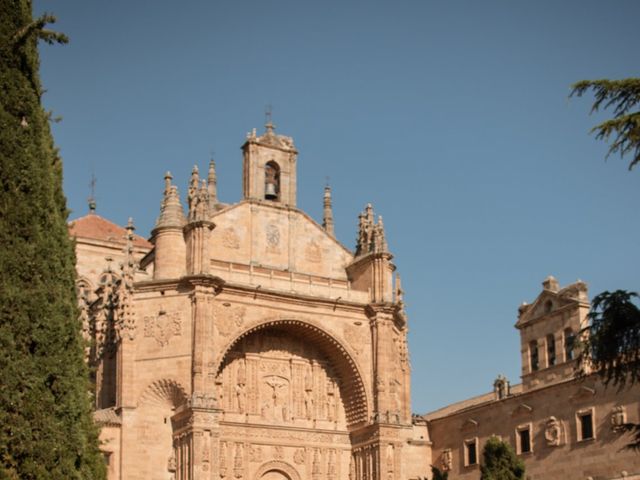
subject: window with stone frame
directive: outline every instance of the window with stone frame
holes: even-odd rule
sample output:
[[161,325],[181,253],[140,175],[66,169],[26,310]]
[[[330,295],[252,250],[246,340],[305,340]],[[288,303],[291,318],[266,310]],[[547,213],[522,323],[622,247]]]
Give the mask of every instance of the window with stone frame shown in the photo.
[[532,442],[532,424],[528,422],[527,424],[521,425],[516,428],[516,450],[517,454],[526,454],[531,453],[533,449]]
[[577,441],[585,441],[595,439],[596,434],[595,427],[595,409],[593,407],[580,410],[576,413]]
[[468,439],[464,441],[464,461],[465,466],[473,466],[478,464],[478,453],[477,449],[478,443],[477,437],[472,439]]

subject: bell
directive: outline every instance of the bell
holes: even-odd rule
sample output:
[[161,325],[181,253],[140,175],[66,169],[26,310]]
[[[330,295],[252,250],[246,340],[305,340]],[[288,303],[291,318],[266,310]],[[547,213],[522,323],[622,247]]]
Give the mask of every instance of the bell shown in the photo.
[[265,198],[271,200],[277,199],[277,195],[276,186],[274,183],[266,183],[265,186]]

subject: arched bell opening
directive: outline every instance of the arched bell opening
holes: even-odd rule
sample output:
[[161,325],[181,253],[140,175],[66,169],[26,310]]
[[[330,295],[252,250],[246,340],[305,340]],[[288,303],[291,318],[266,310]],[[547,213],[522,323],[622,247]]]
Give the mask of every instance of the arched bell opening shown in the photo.
[[264,198],[267,200],[278,201],[280,197],[280,168],[278,164],[274,161],[268,161],[265,166],[265,193]]
[[274,424],[305,428],[318,428],[345,431],[364,424],[368,417],[369,408],[362,376],[353,357],[342,343],[319,327],[300,320],[275,320],[263,323],[247,330],[231,341],[217,367],[217,395],[226,420],[260,424]]

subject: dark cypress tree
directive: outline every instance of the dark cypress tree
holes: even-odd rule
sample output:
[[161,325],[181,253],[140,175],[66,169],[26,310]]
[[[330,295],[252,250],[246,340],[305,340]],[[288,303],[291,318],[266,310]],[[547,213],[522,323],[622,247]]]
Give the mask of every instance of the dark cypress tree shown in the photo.
[[66,41],[66,37],[43,28],[54,18],[47,15],[33,20],[31,0],[0,0],[0,151],[0,479],[104,479],[104,464],[98,449],[97,430],[92,420],[87,367],[83,359],[83,348],[75,296],[73,247],[68,237],[66,201],[62,191],[62,167],[50,133],[49,120],[41,105],[42,90],[39,78],[38,39],[50,43]]

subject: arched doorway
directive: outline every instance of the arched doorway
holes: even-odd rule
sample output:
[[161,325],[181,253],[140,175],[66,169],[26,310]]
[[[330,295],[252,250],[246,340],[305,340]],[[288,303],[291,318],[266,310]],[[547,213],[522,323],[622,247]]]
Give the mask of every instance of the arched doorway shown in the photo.
[[298,480],[302,478],[311,478],[314,472],[327,471],[334,478],[347,478],[351,453],[351,432],[364,424],[369,411],[363,380],[354,358],[338,340],[319,326],[300,320],[272,320],[249,328],[230,341],[218,364],[215,394],[222,412],[220,419],[220,463],[254,480]]

